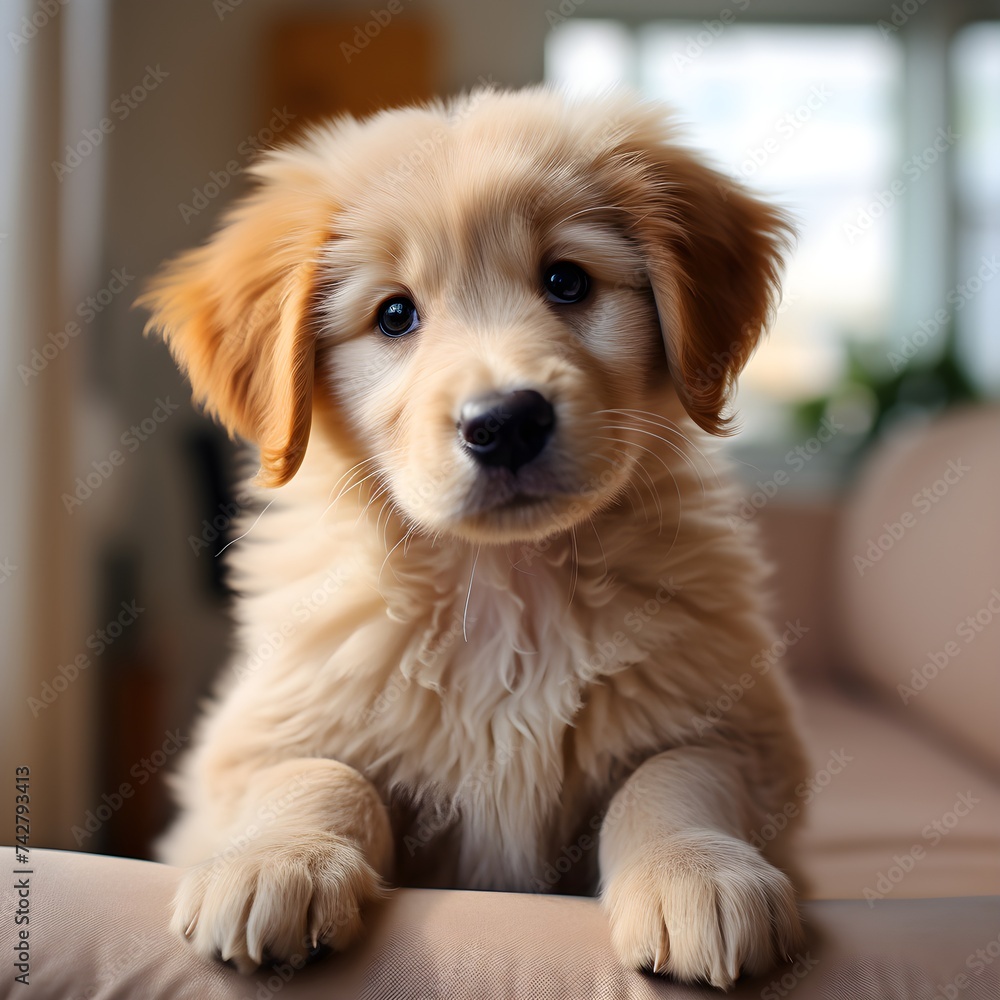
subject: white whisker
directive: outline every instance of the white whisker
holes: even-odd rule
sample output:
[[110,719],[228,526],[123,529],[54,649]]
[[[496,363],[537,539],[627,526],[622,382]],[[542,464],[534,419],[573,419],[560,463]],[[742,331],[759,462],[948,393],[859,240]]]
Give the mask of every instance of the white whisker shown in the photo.
[[467,619],[469,606],[474,578],[479,556],[481,549],[481,544],[477,549],[472,568],[463,615],[463,640],[468,643],[467,624]]
[[579,577],[579,552],[575,524],[571,529],[572,557],[573,561],[570,592],[568,604],[567,606],[571,606],[574,599]]
[[604,567],[603,576],[607,578],[608,572],[608,566],[606,554],[604,547],[599,535],[593,516],[589,516],[587,520],[593,531],[599,548],[601,552]]
[[691,437],[684,432],[676,422],[665,416],[649,411],[639,409],[617,408],[598,411],[599,415],[605,413],[626,415],[633,419],[641,419],[645,422],[656,425],[680,438],[684,443],[700,456],[716,478],[717,483],[721,484],[716,469],[708,455],[697,445]]
[[[376,581],[376,588],[385,601],[381,588],[381,578],[385,568],[393,552],[402,544],[406,541],[413,529],[408,530],[410,531],[405,532],[396,544],[387,552],[386,556],[381,565]],[[399,578],[393,569],[392,571],[398,582]]]
[[320,520],[335,506],[346,493],[358,488],[369,479],[383,473],[381,469],[378,469],[366,475],[352,485],[349,481],[345,486],[329,505],[323,511],[319,519]]
[[230,546],[236,542],[244,538],[250,533],[260,520],[269,507],[274,503],[277,498],[276,496],[265,506],[253,523],[244,533],[228,542],[215,554],[214,559],[219,556]]
[[[704,480],[698,467],[689,456],[678,445],[655,433],[642,428],[620,424],[603,425],[601,429],[614,430],[627,430],[646,435],[662,442],[687,465],[696,477],[703,496],[707,493]],[[637,446],[655,455],[657,454],[637,442],[632,442]],[[662,461],[667,470],[671,471],[661,456],[656,456]]]

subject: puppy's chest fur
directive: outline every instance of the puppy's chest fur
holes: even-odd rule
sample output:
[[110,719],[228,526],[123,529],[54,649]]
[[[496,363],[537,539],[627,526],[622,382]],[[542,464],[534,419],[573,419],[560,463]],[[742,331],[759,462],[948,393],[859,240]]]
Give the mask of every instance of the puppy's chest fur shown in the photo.
[[[400,882],[528,890],[546,887],[539,879],[562,846],[578,840],[581,823],[595,840],[602,808],[640,735],[619,724],[604,728],[589,706],[598,687],[602,704],[622,695],[614,684],[615,674],[648,657],[630,632],[609,657],[599,652],[601,641],[622,628],[622,612],[610,607],[621,587],[606,574],[601,555],[561,544],[456,550],[416,541],[387,563],[384,546],[369,553],[357,535],[334,537],[325,557],[313,546],[314,573],[284,590],[308,597],[278,601],[273,589],[244,603],[244,648],[251,651],[268,645],[267,635],[289,633],[271,662],[255,664],[222,712],[246,728],[246,714],[258,715],[261,732],[279,730],[282,745],[293,739],[302,755],[330,756],[356,767],[378,787],[395,818]],[[573,878],[590,882],[596,857],[583,858]],[[302,566],[302,553],[288,553],[290,561]]]
[[[250,595],[241,603],[243,649],[250,652],[273,645],[268,636],[285,636],[268,662],[258,663],[220,706],[216,724],[242,734],[247,759],[267,763],[271,744],[287,755],[334,757],[356,768],[376,785],[394,816],[400,882],[514,890],[593,888],[600,815],[623,778],[642,758],[683,738],[684,726],[709,690],[700,685],[699,655],[719,661],[722,631],[702,632],[691,606],[664,589],[674,526],[642,531],[631,516],[593,528],[537,545],[469,547],[418,536],[388,552],[383,534],[359,530],[346,518],[317,530],[317,507],[297,501],[261,522],[255,541],[236,561]],[[579,843],[590,845],[557,887],[544,879],[549,864]],[[647,608],[640,619],[631,614],[635,604]]]
[[[382,582],[401,653],[378,667],[384,683],[352,703],[366,705],[356,724],[331,735],[340,755],[371,778],[396,808],[398,866],[403,882],[435,881],[472,887],[519,889],[538,888],[545,861],[573,836],[581,813],[594,816],[594,831],[616,759],[628,750],[590,732],[585,710],[595,655],[595,619],[608,586],[570,568],[562,555],[551,561],[527,545],[523,551],[479,550],[451,563],[446,554],[419,567],[410,562],[402,591],[395,593],[396,580]],[[643,652],[629,642],[603,667],[610,673],[643,658]],[[425,581],[424,606],[412,606],[417,593],[414,572]],[[574,874],[584,879],[591,866],[583,863]],[[599,760],[591,750],[601,744]]]

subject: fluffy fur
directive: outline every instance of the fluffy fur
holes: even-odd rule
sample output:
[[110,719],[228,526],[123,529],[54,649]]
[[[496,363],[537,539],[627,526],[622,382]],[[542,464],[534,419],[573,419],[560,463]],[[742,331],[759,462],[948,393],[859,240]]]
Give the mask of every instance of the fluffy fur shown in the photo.
[[[142,299],[202,402],[231,431],[258,444],[260,500],[271,505],[229,553],[237,590],[238,652],[176,781],[182,814],[159,848],[163,860],[187,867],[172,925],[206,955],[218,954],[245,969],[319,941],[343,948],[360,932],[363,907],[389,882],[522,891],[600,891],[623,962],[723,987],[791,952],[800,931],[792,889],[774,840],[765,859],[748,838],[789,801],[805,769],[780,675],[754,666],[774,640],[761,600],[765,573],[749,532],[730,529],[733,489],[719,478],[706,433],[725,433],[728,391],[766,326],[788,230],[784,218],[711,170],[678,143],[662,109],[620,94],[582,103],[536,88],[514,93],[479,91],[452,103],[333,121],[255,165],[256,185],[209,243],[170,264]],[[555,407],[556,430],[540,456],[513,474],[478,467],[460,447],[455,426],[462,403],[485,392],[538,390]],[[567,259],[590,274],[591,293],[579,304],[552,303],[542,292],[542,268]],[[403,293],[418,305],[420,328],[397,340],[378,332],[378,304]]]

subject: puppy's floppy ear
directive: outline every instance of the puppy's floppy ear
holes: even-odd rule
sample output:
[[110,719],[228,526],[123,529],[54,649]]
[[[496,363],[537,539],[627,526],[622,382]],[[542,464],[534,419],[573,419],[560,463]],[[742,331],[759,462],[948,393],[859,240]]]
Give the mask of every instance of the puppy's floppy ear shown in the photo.
[[261,465],[257,481],[266,486],[281,486],[293,476],[302,460],[310,432],[316,332],[312,309],[317,277],[319,251],[335,209],[304,155],[288,151],[268,155],[253,169],[260,186],[228,213],[222,226],[206,245],[178,256],[154,279],[137,303],[152,312],[146,329],[159,331],[192,384],[194,397],[231,432],[259,444]]
[[731,418],[724,412],[737,377],[757,345],[772,315],[779,292],[780,271],[793,231],[786,215],[750,196],[742,187],[697,160],[691,153],[673,143],[669,128],[651,114],[642,121],[640,135],[628,152],[633,165],[640,164],[643,177],[638,204],[634,205],[635,229],[643,245],[671,372],[686,410],[700,427],[714,434],[728,434]]

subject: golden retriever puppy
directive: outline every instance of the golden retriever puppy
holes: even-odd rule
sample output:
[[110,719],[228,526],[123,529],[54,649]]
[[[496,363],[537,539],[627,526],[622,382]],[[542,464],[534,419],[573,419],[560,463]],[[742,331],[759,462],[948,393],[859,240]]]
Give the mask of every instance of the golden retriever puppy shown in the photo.
[[255,186],[209,242],[172,262],[141,299],[206,409],[234,433],[258,445],[263,515],[246,517],[247,537],[228,550],[237,589],[238,652],[176,781],[182,815],[159,847],[162,860],[186,867],[172,923],[205,956],[218,955],[244,969],[321,944],[343,949],[361,932],[363,910],[389,883],[512,891],[601,892],[617,954],[629,965],[728,988],[742,971],[760,972],[796,946],[800,922],[778,842],[755,834],[791,800],[805,769],[761,600],[766,573],[751,537],[730,527],[735,495],[706,456],[709,435],[726,432],[728,391],[761,336],[775,298],[787,222],[679,146],[663,109],[623,94],[576,102],[544,89],[478,92],[450,103],[337,120],[260,159]]

